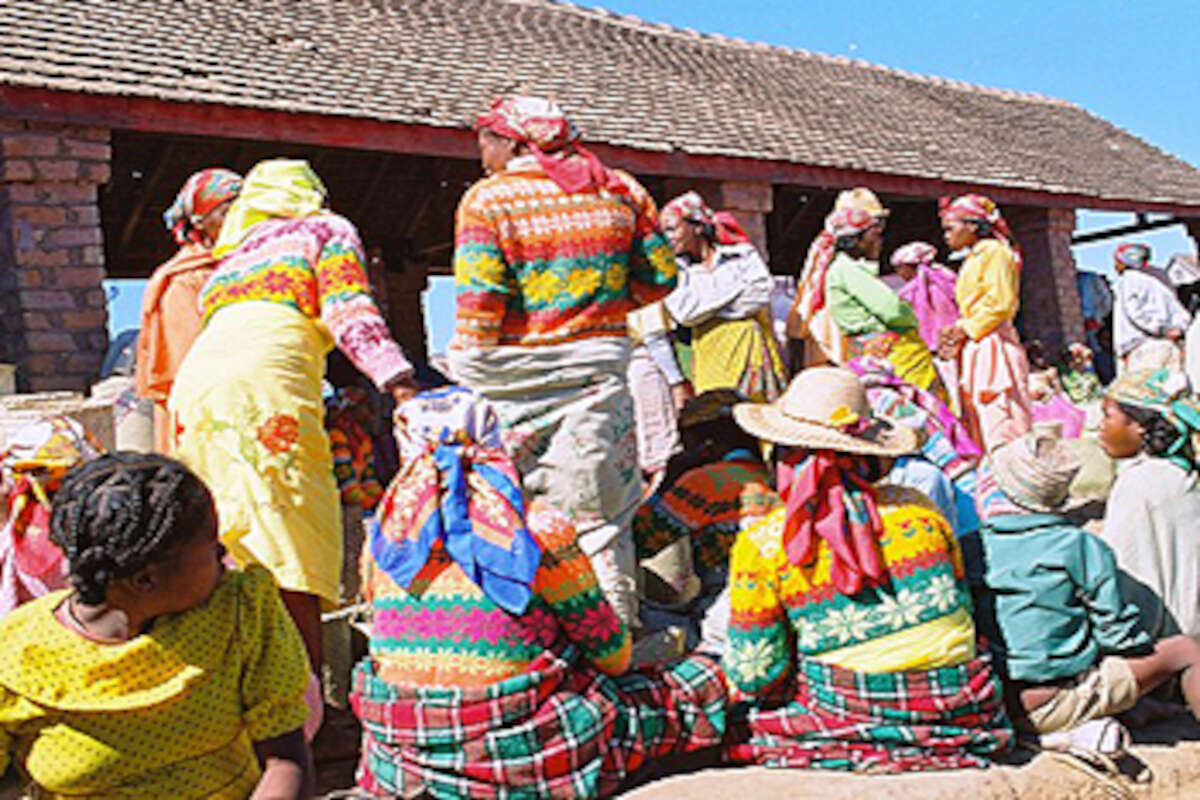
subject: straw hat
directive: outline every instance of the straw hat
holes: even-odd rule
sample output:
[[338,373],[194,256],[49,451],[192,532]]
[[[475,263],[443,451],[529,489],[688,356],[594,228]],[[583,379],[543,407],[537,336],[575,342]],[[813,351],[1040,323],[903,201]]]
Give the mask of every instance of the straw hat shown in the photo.
[[867,401],[864,386],[852,371],[834,367],[813,367],[802,372],[794,378],[781,398],[770,404],[742,403],[734,407],[734,418],[743,429],[763,440],[785,445],[850,453],[891,457],[913,453],[920,443],[917,432],[885,417],[873,417]]
[[867,212],[876,217],[886,217],[890,215],[890,211],[884,207],[875,193],[866,187],[857,187],[840,192],[837,196],[834,207],[834,211],[849,208],[856,208]]
[[1083,504],[1087,499],[1071,497],[1070,488],[1082,465],[1078,450],[1051,430],[1044,429],[1032,431],[994,450],[990,456],[992,470],[999,487],[1009,500],[1029,510],[1040,512],[1065,511]]

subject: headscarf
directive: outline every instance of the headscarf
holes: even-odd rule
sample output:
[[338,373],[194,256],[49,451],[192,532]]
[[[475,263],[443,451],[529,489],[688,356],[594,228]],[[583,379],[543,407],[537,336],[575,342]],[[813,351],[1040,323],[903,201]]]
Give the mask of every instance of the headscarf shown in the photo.
[[878,540],[884,528],[877,509],[874,489],[857,470],[859,460],[852,456],[827,450],[808,451],[797,449],[785,453],[777,468],[777,487],[786,507],[786,521],[783,534],[784,551],[789,562],[797,566],[809,564],[817,555],[818,539],[825,540],[830,552],[830,578],[838,592],[852,596],[863,589],[866,580],[878,580],[883,576],[884,566]]
[[78,422],[66,416],[51,416],[25,424],[12,434],[0,458],[5,480],[10,483],[8,502],[8,526],[12,540],[11,544],[18,569],[25,574],[40,577],[57,575],[63,562],[63,553],[49,539],[51,501],[63,478],[71,469],[102,454],[106,448]]
[[1188,472],[1200,471],[1197,455],[1200,451],[1200,400],[1191,392],[1184,374],[1165,368],[1126,372],[1109,386],[1107,395],[1119,403],[1156,412],[1176,429],[1178,436],[1162,456]]
[[214,257],[222,258],[238,247],[256,224],[274,218],[302,218],[317,213],[325,204],[327,193],[324,183],[305,160],[272,159],[260,162],[247,174],[241,192],[229,210],[213,250]]
[[893,267],[913,266],[916,274],[896,293],[911,305],[917,317],[919,334],[931,350],[936,350],[941,329],[955,323],[959,316],[955,295],[956,275],[951,271],[934,263],[938,250],[927,242],[915,241],[898,248],[889,260]]
[[590,151],[578,142],[580,133],[558,104],[549,99],[529,96],[509,96],[495,100],[487,112],[480,114],[476,121],[475,130],[484,129],[526,145],[548,177],[568,194],[604,189],[619,194],[628,194],[628,186]]
[[836,243],[839,238],[861,234],[879,221],[879,217],[859,208],[849,207],[834,210],[825,219],[823,229],[810,246],[800,280],[800,302],[802,315],[806,320],[825,306],[825,277],[835,254]]
[[369,524],[369,547],[376,564],[406,591],[428,560],[435,544],[441,541],[447,553],[494,603],[513,614],[524,613],[532,596],[532,584],[541,559],[541,549],[527,529],[520,478],[513,463],[501,447],[498,418],[488,403],[463,387],[450,386],[421,393],[397,407],[395,420],[402,467],[383,497],[375,519]]
[[1114,252],[1114,261],[1124,267],[1139,270],[1146,270],[1150,264],[1152,252],[1150,247],[1141,243],[1126,243],[1118,246]]
[[1008,225],[994,201],[984,195],[976,194],[966,194],[955,198],[943,197],[939,199],[939,215],[942,220],[958,220],[968,222],[983,222],[989,225],[993,236],[1007,244],[1013,253],[1018,270],[1022,267],[1023,260],[1020,250],[1015,241]]
[[177,243],[182,246],[189,243],[203,244],[200,226],[205,216],[223,203],[237,197],[242,188],[243,180],[239,174],[225,168],[208,168],[195,173],[188,178],[170,206],[163,214],[163,221]]
[[750,241],[748,234],[732,214],[726,211],[715,212],[705,204],[703,198],[695,191],[688,191],[665,204],[660,213],[660,222],[663,228],[674,226],[681,220],[703,225],[713,226],[718,243],[724,245],[742,244]]

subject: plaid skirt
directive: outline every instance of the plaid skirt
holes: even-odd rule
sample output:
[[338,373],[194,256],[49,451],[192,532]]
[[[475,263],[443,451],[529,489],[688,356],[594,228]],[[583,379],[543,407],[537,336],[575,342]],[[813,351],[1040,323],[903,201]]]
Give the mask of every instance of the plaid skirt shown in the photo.
[[789,704],[773,710],[752,709],[745,717],[731,721],[727,756],[730,760],[771,766],[881,773],[988,767],[987,757],[1009,750],[1015,738],[1004,708],[1000,678],[993,672],[989,656],[984,655],[958,667],[899,673],[861,673],[800,656],[795,695]]
[[727,696],[722,672],[714,659],[696,654],[660,672],[636,672],[614,678],[599,673],[568,647],[559,652],[547,651],[522,675],[481,688],[399,687],[376,678],[368,658],[356,668],[351,702],[365,729],[358,778],[360,787],[379,796],[451,798],[591,798],[612,795],[626,778],[653,759],[720,744],[724,731]]

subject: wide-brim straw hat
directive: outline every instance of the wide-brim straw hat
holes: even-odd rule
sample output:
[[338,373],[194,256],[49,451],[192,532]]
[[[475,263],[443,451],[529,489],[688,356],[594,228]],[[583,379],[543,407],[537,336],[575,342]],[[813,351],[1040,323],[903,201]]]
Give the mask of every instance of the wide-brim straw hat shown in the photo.
[[920,442],[917,432],[889,418],[872,414],[863,384],[852,371],[834,367],[814,367],[804,371],[795,377],[783,395],[772,403],[741,403],[734,407],[734,419],[747,432],[763,440],[783,445],[856,454],[895,457],[916,452]]
[[835,201],[834,211],[846,208],[856,208],[867,212],[877,218],[884,218],[890,216],[890,211],[884,207],[876,194],[871,190],[865,187],[855,187],[851,189],[844,190],[838,194]]
[[1000,489],[1009,500],[1026,509],[1036,512],[1063,512],[1072,510],[1088,502],[1087,498],[1071,496],[1071,486],[1083,465],[1078,449],[1058,435],[1057,431],[1041,428],[1029,432],[995,449],[989,456],[992,472]]

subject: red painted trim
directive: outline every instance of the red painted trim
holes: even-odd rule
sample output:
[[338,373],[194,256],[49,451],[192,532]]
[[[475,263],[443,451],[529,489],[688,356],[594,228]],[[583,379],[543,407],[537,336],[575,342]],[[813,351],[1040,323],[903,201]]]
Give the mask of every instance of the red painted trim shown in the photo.
[[[166,101],[150,98],[74,93],[0,85],[0,116],[146,132],[252,139],[440,157],[477,158],[473,134],[470,130],[309,113],[297,113],[213,104]],[[881,193],[930,198],[981,188],[999,202],[1034,206],[1126,211],[1168,212],[1187,217],[1200,217],[1200,202],[1193,205],[1110,198],[908,176],[735,157],[640,150],[595,143],[591,147],[609,163],[638,173],[696,179],[743,180],[831,189],[864,184]]]

